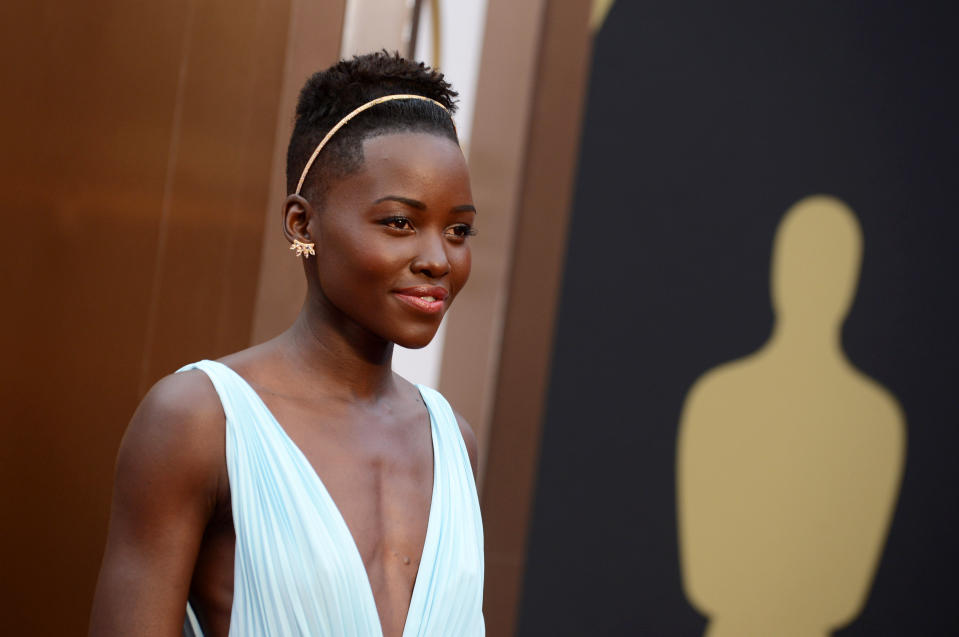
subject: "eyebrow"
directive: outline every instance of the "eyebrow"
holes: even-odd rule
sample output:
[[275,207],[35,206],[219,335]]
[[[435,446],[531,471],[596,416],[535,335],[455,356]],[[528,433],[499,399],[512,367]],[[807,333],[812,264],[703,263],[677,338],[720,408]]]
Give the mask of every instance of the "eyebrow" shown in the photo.
[[409,206],[414,208],[423,210],[427,207],[423,202],[405,197],[393,195],[387,195],[374,201],[374,205],[386,201],[395,201]]
[[[394,195],[387,195],[374,201],[374,205],[386,201],[395,201],[417,209],[424,210],[426,209],[426,204],[417,200],[405,197]],[[451,212],[476,212],[475,206],[468,204],[455,206],[451,210]]]

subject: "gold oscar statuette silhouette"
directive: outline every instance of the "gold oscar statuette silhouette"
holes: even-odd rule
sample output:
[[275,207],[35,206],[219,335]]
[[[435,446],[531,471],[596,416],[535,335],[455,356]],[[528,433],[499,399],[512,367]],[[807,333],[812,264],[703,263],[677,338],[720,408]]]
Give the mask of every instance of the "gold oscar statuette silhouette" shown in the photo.
[[691,388],[683,406],[677,445],[677,497],[680,558],[684,591],[692,605],[709,618],[708,637],[777,637],[825,635],[856,618],[865,604],[895,507],[905,462],[905,418],[892,393],[851,365],[841,347],[841,328],[858,284],[863,239],[855,214],[839,200],[826,196],[810,196],[798,202],[783,216],[774,243],[771,282],[775,319],[772,337],[758,352],[708,371]]

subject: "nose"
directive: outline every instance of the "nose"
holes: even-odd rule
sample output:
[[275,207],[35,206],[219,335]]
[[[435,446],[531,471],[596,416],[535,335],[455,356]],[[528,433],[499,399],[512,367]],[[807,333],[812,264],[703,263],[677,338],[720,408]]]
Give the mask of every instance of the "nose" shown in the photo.
[[451,272],[451,266],[447,255],[445,242],[442,236],[434,236],[430,233],[424,235],[418,243],[418,253],[411,263],[411,269],[414,273],[423,274],[432,279],[439,279]]

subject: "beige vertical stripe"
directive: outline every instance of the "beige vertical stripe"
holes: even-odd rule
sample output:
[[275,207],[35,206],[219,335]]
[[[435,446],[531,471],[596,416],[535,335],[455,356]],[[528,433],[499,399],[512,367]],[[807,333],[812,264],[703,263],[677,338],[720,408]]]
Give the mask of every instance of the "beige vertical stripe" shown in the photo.
[[557,301],[561,280],[591,42],[589,23],[591,0],[542,2],[519,5],[503,0],[490,0],[478,90],[470,164],[481,232],[474,244],[474,276],[452,311],[443,362],[443,391],[474,425],[486,458],[481,477],[487,556],[487,582],[484,604],[489,635],[510,635],[515,631],[525,563],[526,541],[534,488]]
[[339,56],[346,58],[383,49],[402,52],[407,50],[411,36],[413,3],[405,0],[347,0],[343,23],[342,42]]
[[[519,209],[523,172],[536,74],[536,64],[545,0],[516,3],[505,0],[490,0],[478,80],[469,158],[473,195],[479,214],[477,220],[479,232],[473,244],[473,267],[469,283],[458,297],[449,314],[442,363],[441,391],[474,428],[482,451],[486,448],[493,402],[493,390],[498,362],[513,249],[513,234]],[[484,470],[481,452],[480,481]]]

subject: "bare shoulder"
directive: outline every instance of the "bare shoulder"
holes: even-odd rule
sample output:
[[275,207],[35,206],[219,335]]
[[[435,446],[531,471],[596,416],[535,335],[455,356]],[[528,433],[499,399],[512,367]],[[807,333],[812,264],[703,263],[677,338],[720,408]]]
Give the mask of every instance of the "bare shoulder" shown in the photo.
[[133,416],[124,440],[132,438],[160,444],[168,441],[199,442],[206,438],[216,438],[223,432],[225,419],[224,412],[218,396],[206,374],[196,369],[166,376],[155,384],[141,402]]
[[144,473],[177,471],[179,479],[164,482],[171,487],[180,481],[194,484],[214,481],[225,444],[225,416],[218,397],[210,381],[202,371],[192,370],[165,377],[156,383],[143,399],[132,418],[121,443],[117,464],[118,477],[133,473],[145,478]]
[[208,521],[216,508],[218,489],[225,474],[225,417],[213,386],[201,371],[191,371],[162,378],[146,395],[130,421],[118,453],[109,530],[91,616],[90,635],[171,635],[179,632],[196,558]]

